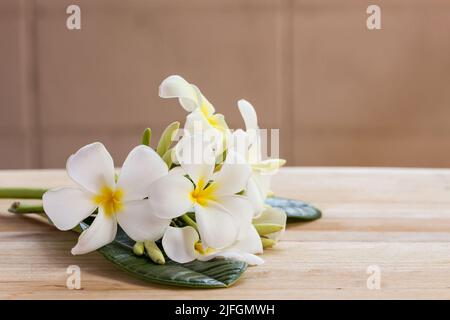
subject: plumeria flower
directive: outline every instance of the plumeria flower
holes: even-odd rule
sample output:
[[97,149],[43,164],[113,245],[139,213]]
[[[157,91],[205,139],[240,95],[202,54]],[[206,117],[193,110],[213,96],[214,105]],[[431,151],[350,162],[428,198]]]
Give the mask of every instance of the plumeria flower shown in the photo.
[[154,181],[166,175],[168,171],[167,166],[157,153],[147,146],[141,145],[133,149],[129,154],[124,163],[116,183],[115,170],[112,157],[102,143],[95,142],[80,149],[68,159],[66,167],[68,175],[78,185],[74,187],[66,187],[53,189],[45,193],[43,197],[43,203],[45,212],[58,229],[63,230],[72,229],[98,209],[98,212],[92,224],[80,236],[77,244],[72,250],[72,254],[84,254],[95,250],[113,241],[119,224],[129,237],[136,241],[155,240],[161,238],[171,219],[156,217],[148,199],[148,191]]
[[190,136],[180,140],[176,147],[176,152],[181,168],[158,180],[152,185],[149,196],[156,214],[163,219],[169,219],[177,217],[187,212],[194,212],[203,244],[209,247],[218,248],[228,247],[237,240],[245,236],[253,215],[253,209],[249,200],[245,196],[236,195],[246,187],[252,169],[243,161],[239,162],[239,155],[229,152],[219,171],[215,172],[215,158],[210,143],[204,141],[201,136]]
[[159,88],[159,96],[162,98],[178,98],[181,105],[186,111],[190,113],[188,116],[188,123],[192,122],[195,120],[200,122],[205,125],[205,128],[214,128],[222,131],[228,128],[226,123],[222,114],[215,114],[215,110],[213,106],[203,95],[197,87],[193,84],[188,83],[185,79],[178,75],[172,75],[165,79],[161,84]]
[[162,242],[164,250],[170,259],[179,263],[186,263],[194,260],[207,261],[217,257],[235,260],[244,261],[251,265],[259,265],[263,263],[262,259],[255,255],[263,252],[261,241],[258,234],[253,226],[249,227],[244,238],[225,248],[221,249],[216,249],[205,246],[199,238],[197,231],[189,226],[182,228],[177,228],[169,227],[165,233]]
[[262,157],[261,141],[260,130],[258,126],[257,116],[254,107],[247,101],[242,99],[238,101],[238,107],[244,120],[249,147],[244,155],[252,168],[252,174],[246,188],[246,194],[253,204],[255,217],[258,217],[264,209],[264,202],[270,190],[270,185],[271,179],[278,169],[285,164],[285,160],[281,159],[269,159],[263,160]]
[[213,148],[218,156],[223,152],[227,136],[226,132],[228,127],[222,114],[216,114],[213,105],[208,101],[194,84],[191,84],[179,75],[172,75],[165,79],[161,84],[159,88],[159,96],[162,98],[178,98],[180,105],[189,113],[186,119],[185,129],[192,134],[198,134],[202,132],[208,132],[213,143]]

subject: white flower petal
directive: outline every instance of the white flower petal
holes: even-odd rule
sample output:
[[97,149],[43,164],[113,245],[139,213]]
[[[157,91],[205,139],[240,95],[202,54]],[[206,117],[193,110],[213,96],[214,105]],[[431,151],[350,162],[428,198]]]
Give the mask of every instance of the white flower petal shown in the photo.
[[247,101],[243,99],[242,99],[238,101],[238,107],[245,124],[246,130],[256,130],[258,127],[257,115],[255,110],[253,106]]
[[215,128],[219,130],[223,130],[228,129],[228,126],[225,120],[225,116],[222,114],[217,113],[217,114],[212,115],[209,119],[210,124]]
[[175,175],[182,176],[187,175],[187,174],[181,166],[179,166],[172,168],[168,173],[168,175]]
[[216,199],[217,204],[229,213],[233,218],[239,229],[237,240],[243,239],[247,234],[247,230],[251,225],[254,211],[250,201],[246,197],[237,195],[232,195],[228,196],[221,196]]
[[249,266],[256,266],[264,264],[264,260],[261,258],[253,254],[244,253],[242,254],[243,260],[243,261],[247,262]]
[[156,241],[162,237],[171,220],[158,218],[154,213],[149,200],[139,200],[135,201],[125,202],[123,211],[116,214],[117,222],[129,237],[136,241],[140,241],[151,240]]
[[116,220],[114,216],[108,216],[104,214],[103,209],[99,208],[99,212],[91,225],[87,230],[83,231],[79,237],[77,245],[71,251],[73,255],[85,254],[96,250],[109,243],[113,241],[116,235],[117,229],[117,224]]
[[189,226],[181,228],[168,227],[163,237],[162,242],[163,247],[165,252],[170,259],[176,262],[181,263],[186,263],[195,260],[198,254],[195,250],[194,245],[200,239],[195,229]]
[[164,176],[168,173],[167,165],[155,151],[149,147],[144,145],[139,145],[132,150],[127,157],[124,163],[117,183],[117,187],[123,189],[124,193],[124,197],[123,201],[141,200],[148,196],[149,190],[152,183],[156,180]]
[[243,240],[235,242],[234,244],[228,247],[205,256],[206,255],[199,255],[197,259],[203,261],[207,261],[212,259],[216,257],[221,257],[226,259],[230,259],[247,262],[250,265],[261,265],[264,261],[260,258],[254,255],[255,254],[263,252],[263,247],[259,235],[254,227],[250,226],[247,230],[245,238]]
[[283,166],[286,162],[284,159],[267,159],[258,163],[252,164],[252,168],[263,173],[272,174],[272,175],[276,173],[279,168]]
[[203,140],[203,135],[190,135],[180,140],[176,147],[176,155],[179,162],[184,171],[187,173],[196,184],[201,180],[203,183],[207,183],[212,176],[215,165],[215,157],[210,143]]
[[250,163],[258,163],[261,159],[261,133],[258,124],[256,112],[253,106],[247,101],[242,99],[238,101],[238,107],[240,111],[242,117],[243,117],[247,133],[249,136],[250,145],[248,155],[248,159]]
[[258,217],[262,212],[264,209],[264,205],[266,196],[262,194],[261,190],[260,189],[254,180],[251,176],[248,182],[245,194],[249,200],[252,204],[254,211],[254,217]]
[[201,102],[198,95],[198,90],[179,75],[173,75],[166,78],[161,84],[159,88],[159,96],[162,98],[178,98],[181,105],[186,111],[191,112],[198,107],[199,107]]
[[238,129],[233,132],[229,138],[229,144],[228,149],[233,151],[241,155],[244,159],[248,159],[249,146],[250,146],[249,136],[247,133],[240,129]]
[[245,189],[252,171],[250,166],[241,155],[231,150],[227,151],[227,156],[225,160],[220,171],[215,174],[214,179],[216,194],[221,195],[229,195],[238,193]]
[[210,124],[205,116],[201,111],[200,108],[198,108],[194,110],[188,115],[187,115],[185,124],[184,129],[186,130],[193,135],[200,133],[202,133],[208,130],[214,130],[213,126]]
[[251,266],[260,265],[264,263],[264,260],[256,255],[243,252],[235,251],[223,250],[225,251],[221,251],[211,254],[212,255],[203,256],[199,255],[197,259],[201,261],[208,261],[215,258],[222,258],[226,259],[246,262]]
[[257,131],[252,131],[248,132],[249,134],[250,146],[248,152],[248,160],[251,165],[260,163],[262,159],[261,144],[261,138],[259,129],[255,130]]
[[157,216],[164,219],[171,219],[182,215],[188,211],[193,205],[193,201],[190,197],[190,193],[195,189],[191,181],[185,177],[180,175],[170,174],[159,179],[152,184],[149,193],[149,200],[153,209],[153,213]]
[[248,156],[250,163],[255,163],[261,161],[261,133],[258,126],[257,117],[256,112],[252,105],[247,101],[242,99],[238,101],[238,107],[240,111],[242,117],[243,117],[247,133],[249,136],[249,140],[250,144]]
[[208,111],[203,112],[199,107],[192,112],[186,118],[185,130],[186,130],[192,134],[196,134],[202,132],[207,132],[210,130],[215,130],[219,131],[219,133],[223,134],[222,130],[223,131],[228,128],[224,115],[220,114],[213,114],[209,115],[204,112],[210,112]]
[[267,235],[267,237],[274,240],[278,240],[284,233],[287,219],[287,215],[283,210],[266,205],[265,209],[259,217],[253,220],[253,224],[275,224],[282,225],[283,229],[278,232]]
[[58,188],[47,191],[43,196],[43,206],[47,215],[56,227],[61,230],[70,230],[76,226],[95,211],[96,207],[95,203],[92,200],[92,195],[85,191],[74,187],[66,187],[64,188]]
[[236,260],[241,261],[247,262],[250,266],[260,265],[264,263],[264,260],[256,255],[243,252],[227,251],[225,251],[218,254],[217,253],[217,257],[222,257],[226,259]]
[[196,221],[198,225],[201,239],[203,244],[207,247],[210,247],[218,249],[226,247],[234,243],[238,237],[239,227],[235,219],[220,205],[211,202],[206,206],[195,205],[195,213]]
[[265,209],[260,217],[253,220],[254,225],[255,224],[274,224],[285,225],[287,220],[287,216],[285,212],[280,209],[267,205],[266,204]]
[[261,240],[259,235],[257,231],[253,225],[251,225],[247,230],[246,234],[245,235],[242,240],[238,241],[228,249],[232,250],[236,250],[252,254],[258,254],[263,253],[263,248]]
[[252,172],[251,178],[255,183],[258,187],[263,197],[267,197],[268,194],[270,190],[271,182],[273,176],[272,174],[268,174],[256,172]]
[[228,130],[224,130],[228,127],[227,126],[224,119],[222,115],[218,114],[211,117],[214,124],[214,126],[208,121],[200,110],[197,109],[187,116],[185,126],[185,132],[188,132],[191,136],[196,135],[202,136],[203,140],[210,144],[211,148],[216,156],[220,155],[224,150],[224,148],[227,144],[228,139],[230,134]]
[[201,111],[206,115],[212,115],[215,113],[215,109],[211,103],[208,100],[201,92],[197,86],[193,84],[191,84],[194,88],[196,91],[197,95],[199,98],[199,106]]
[[111,156],[104,146],[104,145],[98,142],[97,142],[84,146],[68,158],[66,166],[68,174],[71,178],[73,180],[81,186],[94,194],[98,194],[103,187],[106,186],[113,189],[115,185],[115,173],[113,160]]
[[228,127],[226,123],[223,115],[219,114],[215,114],[207,116],[203,113],[199,107],[187,116],[185,125],[184,127],[185,131],[191,135],[202,135],[204,140],[209,143],[210,143],[215,155],[218,156],[223,152],[226,145],[227,145],[230,133],[227,129]]

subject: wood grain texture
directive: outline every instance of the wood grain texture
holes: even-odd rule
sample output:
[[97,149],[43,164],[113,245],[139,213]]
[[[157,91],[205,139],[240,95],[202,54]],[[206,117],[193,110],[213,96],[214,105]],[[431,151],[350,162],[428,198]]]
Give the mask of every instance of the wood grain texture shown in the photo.
[[[175,120],[184,121],[186,114],[174,99],[163,100],[158,97],[158,86],[165,77],[176,72],[197,85],[234,129],[244,125],[236,106],[237,99],[246,98],[257,108],[261,128],[280,129],[281,154],[291,165],[314,166],[367,166],[450,167],[448,152],[450,145],[450,44],[446,30],[450,30],[450,2],[446,0],[377,0],[381,9],[382,30],[367,30],[366,24],[368,0],[192,0],[188,2],[181,0],[0,0],[0,148],[5,151],[0,158],[0,169],[60,168],[72,151],[94,141],[103,141],[119,164],[138,141],[140,132],[150,125],[157,139],[167,123]],[[66,29],[66,7],[75,3],[81,7],[82,30]]]
[[[308,201],[323,210],[323,219],[305,224],[290,224],[282,242],[275,248],[266,251],[263,257],[266,262],[263,266],[250,268],[236,285],[228,289],[198,290],[167,287],[146,283],[128,276],[107,261],[97,253],[80,256],[71,256],[70,249],[75,243],[76,235],[69,232],[61,232],[35,218],[21,218],[6,212],[10,200],[0,200],[0,298],[7,299],[49,298],[64,299],[161,299],[237,299],[298,299],[405,298],[409,299],[424,298],[450,299],[450,170],[439,169],[285,168],[275,177],[273,188],[277,195]],[[25,186],[48,187],[71,184],[64,172],[56,170],[40,171],[0,171],[0,186]],[[66,267],[77,264],[82,269],[81,290],[67,290],[66,285]],[[367,290],[367,266],[376,265],[381,268],[381,290]]]

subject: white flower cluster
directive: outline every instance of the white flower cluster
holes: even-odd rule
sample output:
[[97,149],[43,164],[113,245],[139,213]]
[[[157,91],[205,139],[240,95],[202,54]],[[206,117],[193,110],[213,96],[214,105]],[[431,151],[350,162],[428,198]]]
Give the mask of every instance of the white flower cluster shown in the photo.
[[215,113],[215,109],[195,85],[189,83],[181,77],[175,75],[169,77],[162,82],[159,93],[162,98],[178,98],[181,105],[188,113],[182,138],[163,156],[146,145],[139,145],[130,152],[117,177],[112,157],[101,143],[96,142],[81,148],[68,159],[66,168],[69,176],[77,186],[53,189],[45,193],[43,199],[45,212],[56,227],[62,230],[70,230],[91,215],[96,216],[89,228],[82,232],[72,254],[82,254],[91,252],[113,241],[119,225],[128,236],[138,242],[160,240],[167,257],[181,264],[195,260],[209,260],[216,257],[243,260],[252,265],[260,264],[264,261],[255,254],[261,254],[265,243],[275,243],[284,231],[286,222],[285,212],[264,204],[269,191],[271,175],[285,162],[281,159],[261,160],[261,140],[255,110],[245,99],[238,102],[239,109],[244,119],[246,130],[229,131],[223,115]]

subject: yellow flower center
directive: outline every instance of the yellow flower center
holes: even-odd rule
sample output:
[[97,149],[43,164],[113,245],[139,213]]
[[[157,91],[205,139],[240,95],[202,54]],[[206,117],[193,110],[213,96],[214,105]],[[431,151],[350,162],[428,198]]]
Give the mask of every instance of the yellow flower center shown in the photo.
[[101,189],[100,194],[94,196],[93,200],[95,204],[103,208],[104,213],[109,216],[115,213],[117,213],[123,210],[123,194],[124,194],[123,190],[119,188],[114,190],[107,186],[105,186]]
[[201,106],[200,105],[200,110],[205,117],[206,118],[208,119],[209,117],[213,116],[213,114],[209,108],[208,107],[207,103],[204,100]]
[[209,116],[208,118],[207,116],[207,120],[210,125],[216,128],[219,127],[219,124],[217,119],[213,116]]
[[215,249],[210,247],[206,247],[206,248],[202,245],[201,241],[197,241],[194,246],[195,249],[199,254],[203,255],[207,255],[211,254],[215,252]]
[[197,185],[194,190],[190,193],[191,200],[203,206],[207,205],[208,201],[213,201],[216,199],[215,194],[215,188],[214,182],[209,185],[205,187],[204,179],[200,179]]
[[213,114],[209,108],[208,107],[206,102],[203,102],[203,103],[200,108],[201,111],[203,115],[209,124],[213,127],[219,130],[224,130],[226,129],[226,125],[221,116],[217,114],[218,115]]

